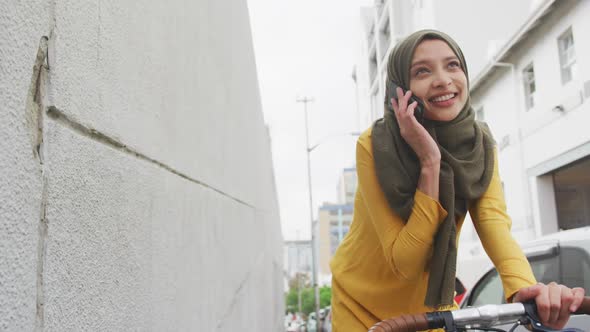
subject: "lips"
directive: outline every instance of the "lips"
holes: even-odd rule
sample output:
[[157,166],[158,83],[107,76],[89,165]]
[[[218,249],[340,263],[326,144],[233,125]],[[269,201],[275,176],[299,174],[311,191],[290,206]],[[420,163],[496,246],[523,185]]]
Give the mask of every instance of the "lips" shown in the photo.
[[457,93],[448,93],[440,95],[428,99],[429,103],[437,107],[447,107],[452,106],[455,102],[458,95]]
[[453,98],[458,94],[455,93],[448,93],[440,95],[430,98],[429,101],[432,102],[443,102]]

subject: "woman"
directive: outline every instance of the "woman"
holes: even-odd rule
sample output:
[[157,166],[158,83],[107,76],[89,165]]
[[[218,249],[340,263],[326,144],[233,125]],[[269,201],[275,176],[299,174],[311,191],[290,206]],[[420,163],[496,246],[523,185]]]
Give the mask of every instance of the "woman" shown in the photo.
[[[527,260],[510,233],[511,220],[507,214],[498,170],[497,153],[493,139],[486,125],[475,121],[470,103],[466,64],[460,48],[449,36],[435,30],[423,30],[410,35],[394,48],[388,62],[387,96],[396,94],[397,98],[386,98],[384,118],[379,120],[358,139],[357,150],[358,188],[355,199],[353,223],[349,232],[338,249],[331,264],[333,276],[332,291],[333,331],[365,331],[378,321],[402,314],[458,308],[453,299],[458,237],[465,215],[469,212],[484,247],[499,272],[508,301],[536,300],[542,321],[552,327],[562,327],[581,303],[584,292],[581,288],[572,289],[553,283],[547,285],[537,284]],[[414,115],[419,104],[409,98],[413,95],[423,102],[424,119],[422,125]]]

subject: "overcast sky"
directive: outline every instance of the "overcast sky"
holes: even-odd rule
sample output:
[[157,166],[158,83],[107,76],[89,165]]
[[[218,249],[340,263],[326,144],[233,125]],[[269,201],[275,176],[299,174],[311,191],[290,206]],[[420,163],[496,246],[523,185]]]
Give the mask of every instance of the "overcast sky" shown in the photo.
[[310,146],[329,136],[334,136],[313,151],[311,157],[314,216],[323,201],[336,201],[336,187],[341,169],[354,165],[355,138],[337,135],[358,131],[354,83],[351,77],[357,46],[360,42],[359,31],[360,20],[359,7],[374,3],[370,0],[300,0],[296,1],[274,0],[248,0],[263,110],[266,123],[270,126],[276,180],[284,239],[310,239],[310,226],[305,137],[305,128],[303,104],[295,102],[298,96],[309,96],[316,100],[309,105]]

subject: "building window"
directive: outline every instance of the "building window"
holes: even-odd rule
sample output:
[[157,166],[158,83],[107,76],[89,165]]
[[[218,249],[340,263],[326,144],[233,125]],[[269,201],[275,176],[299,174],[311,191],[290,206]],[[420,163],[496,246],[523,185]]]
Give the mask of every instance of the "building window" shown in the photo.
[[475,116],[476,120],[481,121],[485,121],[485,116],[483,106],[477,109],[476,112]]
[[561,73],[562,84],[570,82],[574,77],[576,70],[576,58],[574,46],[573,32],[570,26],[558,39],[558,43]]
[[375,48],[374,48],[370,51],[372,52],[370,56],[369,63],[369,76],[370,82],[373,82],[375,80],[377,73],[377,61]]
[[533,64],[531,62],[523,71],[523,81],[524,85],[525,99],[526,109],[528,110],[534,107],[534,95],[536,90],[534,70]]

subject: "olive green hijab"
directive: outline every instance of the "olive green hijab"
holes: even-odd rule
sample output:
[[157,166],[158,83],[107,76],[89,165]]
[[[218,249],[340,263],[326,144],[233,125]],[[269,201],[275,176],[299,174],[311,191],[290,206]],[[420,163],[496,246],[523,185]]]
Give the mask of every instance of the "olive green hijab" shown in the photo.
[[[463,108],[455,119],[447,122],[432,121],[425,119],[424,126],[437,143],[441,153],[439,192],[439,201],[448,213],[435,235],[432,257],[427,268],[430,272],[425,305],[436,308],[453,304],[456,268],[457,252],[456,240],[457,220],[466,215],[470,203],[480,197],[488,187],[493,173],[494,161],[494,142],[487,125],[475,121],[474,113],[468,97]],[[372,129],[372,144],[377,176],[381,187],[391,208],[406,222],[411,215],[420,172],[420,163],[415,153],[402,137],[390,102],[386,96],[384,117],[375,122]],[[434,30],[422,30],[412,34],[396,45],[389,57],[388,66],[388,77],[385,96],[391,95],[392,81],[396,82],[404,91],[410,88],[410,69],[413,55],[418,44],[427,39],[437,39],[446,42],[459,59],[462,68],[467,78],[467,66],[462,52],[456,42],[445,34]]]

